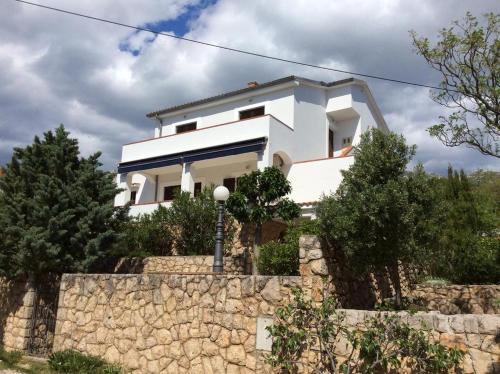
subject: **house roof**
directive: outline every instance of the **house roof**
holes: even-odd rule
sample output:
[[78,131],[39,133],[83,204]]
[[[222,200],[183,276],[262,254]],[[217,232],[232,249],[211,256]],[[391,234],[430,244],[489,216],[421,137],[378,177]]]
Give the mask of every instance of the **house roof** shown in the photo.
[[350,78],[331,82],[317,81],[292,75],[283,78],[259,84],[250,86],[237,90],[228,92],[214,96],[179,105],[173,106],[146,114],[147,118],[152,118],[173,112],[209,103],[235,96],[270,87],[294,81],[318,85],[326,87],[330,87],[352,82],[359,81],[353,78]]

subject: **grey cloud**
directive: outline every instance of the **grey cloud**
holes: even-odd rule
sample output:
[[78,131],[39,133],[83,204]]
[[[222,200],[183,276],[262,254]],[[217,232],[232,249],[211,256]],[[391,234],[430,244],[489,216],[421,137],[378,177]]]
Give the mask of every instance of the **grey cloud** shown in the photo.
[[[121,144],[151,136],[154,127],[144,116],[149,111],[243,87],[249,80],[265,81],[293,74],[324,80],[342,79],[346,76],[204,47],[163,37],[142,45],[141,54],[137,57],[119,49],[119,44],[132,35],[129,30],[22,6],[5,0],[4,8],[9,15],[0,27],[0,163],[7,162],[11,152],[6,146],[28,144],[35,134],[40,134],[62,122],[80,139],[83,151],[89,153],[101,148],[106,168],[113,168],[119,160]],[[439,77],[412,51],[408,30],[413,29],[424,35],[433,36],[441,28],[465,14],[471,3],[465,0],[404,2],[400,1],[296,1],[292,7],[289,1],[221,1],[202,10],[199,18],[190,22],[191,31],[185,36],[277,56],[436,85]],[[369,84],[391,128],[403,134],[420,148],[416,157],[431,171],[443,173],[448,162],[470,170],[476,168],[500,168],[491,159],[466,149],[448,149],[427,135],[425,128],[432,124],[444,110],[429,99],[427,90],[369,80]],[[160,1],[152,0],[132,0],[119,7],[111,0],[95,2],[88,0],[70,4],[61,0],[45,0],[47,4],[139,25],[174,18],[199,1],[191,0]],[[474,14],[500,10],[496,1],[474,1]],[[140,38],[134,38],[134,47],[140,44]],[[34,56],[30,61],[29,50]]]

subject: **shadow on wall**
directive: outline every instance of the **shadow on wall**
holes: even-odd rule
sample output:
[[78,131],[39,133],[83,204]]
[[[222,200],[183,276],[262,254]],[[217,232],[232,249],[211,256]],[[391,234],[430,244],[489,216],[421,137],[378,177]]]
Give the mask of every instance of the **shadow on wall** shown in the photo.
[[0,346],[10,346],[6,341],[5,337],[7,329],[11,330],[14,326],[7,325],[9,317],[15,315],[23,305],[25,293],[26,283],[24,282],[19,282],[9,281],[3,278],[0,278]]
[[[330,250],[322,252],[327,264],[330,281],[335,289],[335,293],[342,308],[355,309],[373,309],[377,303],[394,296],[394,291],[389,270],[386,271],[360,275],[355,274],[350,267],[344,254],[341,251]],[[409,281],[412,277],[411,270],[404,268],[400,269],[401,286],[404,293],[409,290],[411,282]],[[320,246],[327,249],[327,244],[323,242]]]

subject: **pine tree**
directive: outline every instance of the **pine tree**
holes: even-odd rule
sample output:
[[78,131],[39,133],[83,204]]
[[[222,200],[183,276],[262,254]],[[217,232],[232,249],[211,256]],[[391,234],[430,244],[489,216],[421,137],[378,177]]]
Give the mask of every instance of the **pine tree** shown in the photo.
[[113,203],[114,197],[118,191],[113,179],[113,175],[100,169],[99,152],[86,158],[80,157],[78,141],[69,137],[62,124],[55,132],[50,131],[44,134],[43,140],[36,136],[32,145],[22,148],[15,148],[11,162],[5,167],[5,176],[0,178],[0,222],[1,226],[0,257],[0,275],[10,277],[28,276],[37,279],[49,274],[60,274],[64,272],[86,272],[98,261],[106,256],[110,250],[120,239],[120,225],[127,220],[127,208],[114,208]]

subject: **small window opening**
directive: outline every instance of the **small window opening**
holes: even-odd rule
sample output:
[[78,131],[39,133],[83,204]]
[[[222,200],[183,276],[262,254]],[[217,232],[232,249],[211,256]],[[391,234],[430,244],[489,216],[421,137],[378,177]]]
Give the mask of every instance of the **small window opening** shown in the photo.
[[264,106],[260,106],[262,107],[258,107],[240,111],[239,114],[239,119],[241,120],[255,117],[262,116],[265,114]]
[[186,132],[196,130],[197,126],[197,124],[196,122],[192,122],[192,123],[185,124],[177,126],[176,128],[176,132],[177,134]]
[[343,138],[342,141],[343,146],[346,146],[351,145],[351,137],[345,137],[347,138]]

